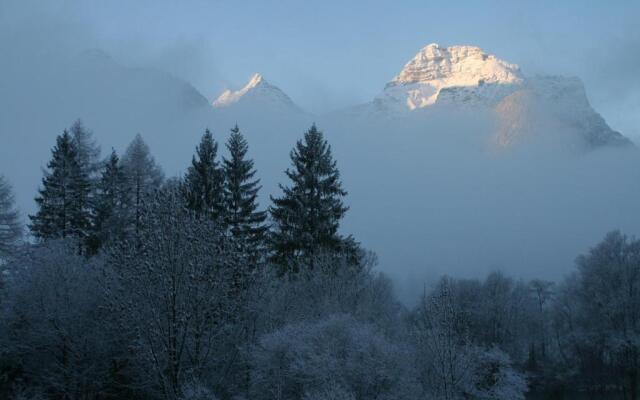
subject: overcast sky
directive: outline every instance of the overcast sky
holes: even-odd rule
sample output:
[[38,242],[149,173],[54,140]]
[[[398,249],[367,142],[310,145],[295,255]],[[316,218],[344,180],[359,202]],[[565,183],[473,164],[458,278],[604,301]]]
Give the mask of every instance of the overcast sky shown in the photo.
[[42,32],[50,40],[52,35],[68,51],[99,47],[124,65],[157,67],[189,81],[210,100],[223,89],[241,86],[253,72],[261,72],[266,79],[279,86],[303,107],[313,112],[324,112],[371,99],[421,47],[434,41],[442,45],[474,44],[507,61],[519,64],[525,74],[549,73],[578,76],[584,80],[591,101],[613,127],[636,139],[640,137],[640,75],[636,72],[640,58],[640,35],[637,24],[640,13],[640,2],[636,1],[370,1],[326,1],[316,2],[284,1],[161,1],[157,0],[65,1],[0,0],[0,24]]

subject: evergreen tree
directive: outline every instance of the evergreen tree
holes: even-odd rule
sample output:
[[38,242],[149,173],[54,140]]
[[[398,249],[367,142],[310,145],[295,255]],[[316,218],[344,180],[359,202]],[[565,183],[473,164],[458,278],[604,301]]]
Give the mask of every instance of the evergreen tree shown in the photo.
[[81,120],[77,119],[72,125],[70,129],[70,133],[72,137],[78,153],[78,162],[90,181],[95,185],[100,179],[100,171],[102,167],[102,163],[100,159],[100,155],[101,151],[100,147],[93,138],[93,133],[85,127]]
[[85,171],[80,166],[77,149],[70,134],[65,130],[62,135],[58,136],[56,145],[52,150],[52,158],[48,165],[48,170],[43,179],[43,186],[39,190],[39,196],[35,198],[39,209],[35,215],[30,216],[32,223],[29,227],[35,236],[41,239],[75,236],[83,240],[88,236],[90,225],[90,212],[88,200],[91,185]]
[[105,163],[101,178],[97,185],[95,213],[94,225],[95,229],[95,233],[92,239],[91,247],[94,252],[98,250],[101,246],[115,239],[122,239],[125,237],[127,222],[127,213],[129,209],[129,198],[127,190],[127,176],[116,152],[112,149],[112,153]]
[[[93,223],[95,222],[97,209],[96,198],[97,185],[100,179],[100,173],[103,163],[100,159],[101,149],[93,137],[93,133],[85,127],[81,120],[77,119],[71,126],[69,131],[76,149],[78,162],[83,174],[87,177],[90,185],[87,202],[91,216],[91,224],[88,230],[88,238],[89,242],[93,241],[97,235],[96,228]],[[93,244],[89,243],[89,248],[93,247]]]
[[267,228],[264,224],[266,217],[266,212],[257,210],[258,206],[257,199],[259,188],[259,179],[253,179],[256,173],[253,160],[245,158],[248,150],[248,144],[236,125],[231,131],[230,137],[226,145],[230,155],[229,159],[223,158],[225,209],[226,223],[234,237],[257,244],[263,240]]
[[343,251],[346,244],[354,242],[349,238],[345,239],[338,234],[339,222],[348,209],[340,199],[348,193],[342,189],[336,162],[332,159],[331,149],[324,137],[314,124],[304,135],[304,139],[298,141],[290,155],[293,169],[284,171],[292,182],[291,187],[280,185],[284,195],[279,198],[272,198],[273,204],[270,211],[274,224],[274,229],[271,235],[271,242],[274,261],[284,269],[297,269],[292,263],[298,259],[308,257],[323,251]]
[[187,206],[198,214],[203,215],[215,220],[224,218],[224,177],[223,172],[216,160],[218,145],[214,139],[210,131],[207,129],[202,137],[200,144],[196,148],[196,154],[193,156],[191,165],[188,169],[184,181],[183,190]]
[[22,236],[22,225],[20,221],[19,213],[15,207],[15,202],[11,186],[4,176],[0,175],[0,258],[5,257],[9,254],[12,248]]
[[161,187],[164,179],[164,175],[160,167],[156,164],[147,144],[145,143],[140,134],[137,134],[126,150],[121,162],[126,181],[125,185],[128,197],[128,201],[130,206],[127,221],[127,230],[139,231],[142,212],[145,198]]

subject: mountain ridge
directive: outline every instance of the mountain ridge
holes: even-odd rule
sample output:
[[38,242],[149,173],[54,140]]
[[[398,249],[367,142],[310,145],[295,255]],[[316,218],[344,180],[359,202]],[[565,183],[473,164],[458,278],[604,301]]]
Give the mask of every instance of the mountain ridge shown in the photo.
[[526,76],[517,64],[509,63],[474,46],[469,45],[442,47],[434,42],[421,49],[383,89],[371,102],[345,109],[342,113],[353,117],[370,118],[399,118],[422,109],[444,110],[469,110],[475,112],[485,112],[494,116],[497,124],[492,144],[501,147],[508,147],[537,136],[546,135],[542,130],[551,130],[553,134],[563,135],[561,142],[571,142],[573,147],[589,149],[610,145],[632,145],[631,141],[618,132],[610,128],[602,116],[595,111],[590,104],[583,83],[579,78],[548,75]]
[[[497,123],[489,145],[505,148],[540,137],[552,142],[555,134],[558,143],[568,143],[576,149],[588,150],[611,145],[631,145],[631,141],[612,129],[590,104],[582,81],[578,78],[549,75],[526,76],[517,64],[505,61],[477,46],[459,45],[446,47],[433,42],[421,48],[383,88],[382,92],[367,103],[317,116],[327,118],[338,116],[358,119],[403,118],[419,110],[434,110],[430,114],[444,110],[488,114]],[[251,115],[276,113],[280,119],[298,115],[315,116],[304,111],[280,88],[266,81],[262,75],[256,72],[242,88],[234,91],[227,89],[211,103],[215,110],[228,114],[232,111],[238,115],[251,110]]]

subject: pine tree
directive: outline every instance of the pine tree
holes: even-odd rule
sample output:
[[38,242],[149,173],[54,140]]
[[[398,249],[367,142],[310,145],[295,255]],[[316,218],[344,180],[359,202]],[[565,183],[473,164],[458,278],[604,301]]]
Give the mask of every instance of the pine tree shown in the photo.
[[196,148],[196,154],[193,156],[191,165],[188,169],[184,181],[183,190],[187,206],[198,214],[203,215],[215,220],[223,220],[225,207],[224,200],[224,177],[223,172],[216,160],[218,145],[214,139],[210,131],[207,129],[202,137],[200,144]]
[[[76,149],[78,162],[83,174],[87,177],[90,187],[87,203],[90,211],[91,220],[91,224],[88,228],[88,242],[93,242],[97,235],[96,228],[94,224],[96,217],[96,196],[97,186],[100,179],[100,173],[103,163],[100,159],[101,149],[93,137],[93,133],[85,127],[81,120],[77,119],[71,126],[69,131]],[[95,244],[88,243],[90,250]]]
[[20,221],[19,213],[15,207],[15,202],[11,186],[4,176],[0,175],[0,258],[5,257],[10,253],[13,247],[22,236],[22,225]]
[[100,147],[93,138],[93,133],[85,127],[82,121],[78,119],[71,125],[70,132],[77,150],[80,167],[84,170],[89,180],[95,185],[100,178],[100,172],[102,165],[100,158],[101,151]]
[[263,240],[267,228],[264,224],[266,217],[266,211],[257,211],[258,205],[257,199],[260,188],[258,179],[253,179],[256,173],[253,160],[245,158],[248,151],[248,145],[237,125],[232,130],[226,146],[229,151],[230,159],[223,158],[225,209],[226,222],[233,236],[247,242],[258,244]]
[[126,187],[129,205],[128,225],[127,229],[135,232],[139,231],[142,212],[144,205],[144,200],[162,185],[164,179],[164,175],[160,167],[156,164],[147,144],[145,143],[140,134],[137,134],[126,150],[121,162],[124,174],[126,178]]
[[39,209],[35,215],[30,216],[32,223],[30,227],[33,234],[40,239],[44,239],[73,236],[83,240],[88,236],[90,225],[90,211],[88,203],[90,188],[89,180],[79,163],[77,150],[71,135],[65,130],[62,135],[58,136],[56,145],[52,150],[52,158],[48,165],[48,170],[43,179],[43,186],[39,190],[39,196],[35,198]]
[[270,211],[274,224],[274,229],[271,235],[271,242],[274,261],[285,269],[297,268],[291,263],[298,259],[312,256],[323,251],[342,251],[347,243],[353,240],[343,238],[338,234],[339,222],[348,209],[340,199],[348,193],[342,189],[336,162],[332,159],[331,149],[324,137],[314,124],[304,135],[304,139],[298,141],[290,155],[293,169],[288,169],[284,172],[292,182],[291,187],[280,185],[284,195],[279,198],[272,198],[273,204]]
[[97,184],[95,207],[95,216],[94,221],[95,233],[92,239],[91,248],[95,252],[104,244],[116,239],[124,239],[126,231],[128,210],[129,210],[129,198],[127,190],[127,178],[123,167],[115,150],[113,150],[106,162],[100,180]]

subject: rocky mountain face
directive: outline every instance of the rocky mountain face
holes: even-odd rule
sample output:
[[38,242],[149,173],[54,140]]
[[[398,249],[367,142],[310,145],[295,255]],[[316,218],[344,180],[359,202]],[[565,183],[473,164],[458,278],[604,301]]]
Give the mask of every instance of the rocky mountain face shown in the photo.
[[591,106],[588,100],[583,83],[577,78],[571,78],[559,76],[536,76],[526,80],[517,90],[501,99],[493,110],[500,121],[497,139],[500,144],[507,145],[529,138],[535,134],[546,134],[551,141],[557,133],[565,133],[565,138],[574,139],[573,146],[582,146],[589,149],[610,145],[631,145],[630,141],[621,134],[611,129],[603,118]]
[[495,118],[496,126],[493,144],[502,147],[510,146],[520,142],[536,139],[540,136],[564,142],[575,148],[590,149],[607,145],[626,145],[631,143],[623,136],[610,128],[604,120],[591,106],[587,98],[583,84],[579,79],[556,76],[544,76],[526,77],[518,66],[499,59],[474,46],[462,46],[442,47],[437,44],[429,44],[407,63],[397,76],[387,83],[382,92],[372,102],[350,109],[349,114],[397,118],[419,110],[429,109],[468,110],[474,112],[486,112]]
[[[378,98],[384,101],[388,100],[396,106],[400,105],[409,110],[431,106],[445,97],[449,101],[463,103],[470,100],[475,101],[493,102],[498,98],[506,94],[515,86],[522,84],[523,78],[517,65],[507,63],[483,52],[480,48],[471,46],[455,46],[444,49],[436,44],[430,44],[422,49],[414,58],[407,63],[400,73],[387,84],[382,94]],[[454,88],[459,90],[449,90]]]
[[[581,151],[609,145],[628,145],[632,143],[619,133],[611,129],[604,120],[590,105],[582,82],[576,78],[556,76],[525,76],[518,65],[507,62],[474,46],[459,46],[443,47],[433,43],[420,50],[384,88],[371,102],[344,110],[338,114],[350,118],[369,120],[412,117],[428,110],[430,115],[444,111],[467,112],[474,115],[487,115],[495,124],[489,145],[499,148],[509,147],[521,143],[540,140],[565,146]],[[259,74],[255,74],[244,87],[236,91],[226,90],[213,103],[213,107],[224,114],[251,112],[253,116],[277,113],[280,119],[305,113],[281,89],[269,83]],[[320,118],[331,120],[331,115]]]

